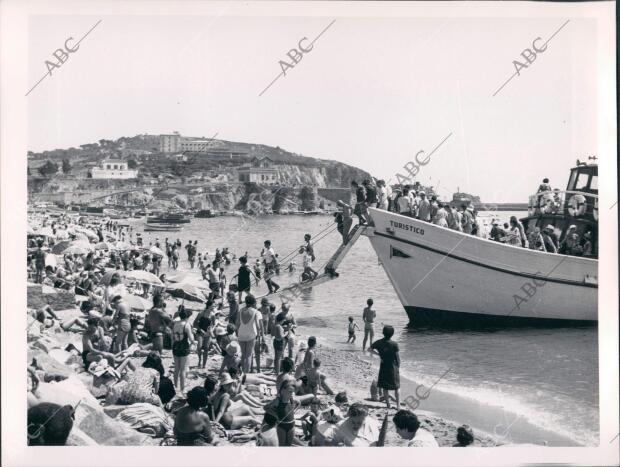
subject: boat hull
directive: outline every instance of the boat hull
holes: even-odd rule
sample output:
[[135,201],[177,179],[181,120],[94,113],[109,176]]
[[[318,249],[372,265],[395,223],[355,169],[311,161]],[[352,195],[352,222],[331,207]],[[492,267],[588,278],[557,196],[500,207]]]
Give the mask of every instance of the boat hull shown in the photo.
[[454,324],[523,325],[557,323],[562,325],[588,323],[594,323],[598,320],[597,297],[598,261],[594,259],[545,253],[511,246],[473,236],[393,213],[371,208],[370,213],[375,226],[366,232],[413,325]]
[[168,224],[160,225],[150,224],[146,224],[144,228],[145,233],[146,232],[151,231],[177,231],[181,230],[181,226],[177,224]]

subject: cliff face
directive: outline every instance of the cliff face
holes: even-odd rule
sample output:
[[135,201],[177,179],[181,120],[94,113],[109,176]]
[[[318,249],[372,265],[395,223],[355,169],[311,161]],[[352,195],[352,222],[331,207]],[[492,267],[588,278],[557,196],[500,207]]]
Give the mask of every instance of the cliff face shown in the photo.
[[[142,207],[153,203],[160,208],[173,207],[207,209],[222,211],[238,210],[267,212],[283,210],[316,209],[317,200],[316,188],[348,188],[352,180],[360,181],[371,177],[367,172],[337,161],[309,157],[289,152],[278,147],[220,140],[211,141],[217,150],[205,153],[186,152],[177,154],[159,152],[158,137],[151,135],[140,135],[82,145],[78,148],[60,149],[28,154],[29,181],[27,186],[32,200],[55,201],[62,197],[64,203]],[[270,187],[239,183],[237,169],[245,165],[252,164],[256,157],[269,157],[273,168],[278,169],[278,186],[290,188],[288,192],[280,188],[276,191]],[[125,160],[138,170],[138,178],[130,180],[93,180],[87,175],[92,168],[100,165],[103,160],[110,158]],[[68,166],[66,174],[48,168]],[[261,193],[260,206],[256,202],[256,196]]]

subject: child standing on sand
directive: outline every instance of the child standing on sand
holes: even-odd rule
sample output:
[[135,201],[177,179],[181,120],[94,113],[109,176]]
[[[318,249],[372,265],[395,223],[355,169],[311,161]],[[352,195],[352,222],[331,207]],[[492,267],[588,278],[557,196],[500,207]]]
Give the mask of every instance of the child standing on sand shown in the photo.
[[354,318],[351,316],[347,319],[349,320],[348,329],[348,338],[347,343],[354,343],[356,339],[355,329],[360,330],[361,330],[358,325],[354,322]]

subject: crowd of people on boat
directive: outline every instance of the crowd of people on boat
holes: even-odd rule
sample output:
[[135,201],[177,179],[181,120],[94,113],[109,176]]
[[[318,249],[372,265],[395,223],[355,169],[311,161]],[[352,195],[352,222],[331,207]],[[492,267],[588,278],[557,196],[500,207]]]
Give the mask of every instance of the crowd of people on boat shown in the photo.
[[[105,222],[76,223],[63,219],[43,219],[40,228],[46,235],[29,234],[28,272],[31,282],[76,293],[82,316],[69,320],[59,319],[50,306],[29,311],[29,322],[40,326],[43,332],[81,332],[80,354],[84,371],[106,381],[105,404],[147,404],[166,410],[174,420],[170,440],[177,445],[217,445],[219,432],[232,442],[252,440],[261,446],[323,445],[366,446],[379,443],[379,421],[370,415],[366,404],[349,401],[346,392],[337,392],[321,366],[328,353],[317,354],[317,338],[300,339],[291,303],[284,301],[278,306],[274,297],[256,298],[252,291],[262,277],[270,294],[281,287],[274,281],[280,270],[278,256],[271,241],[265,240],[256,264],[250,269],[247,251],[238,258],[225,247],[211,255],[197,253],[197,240],[186,243],[188,269],[200,267],[204,283],[204,308],[196,311],[188,291],[181,304],[171,302],[175,286],[162,273],[162,257],[168,256],[168,273],[174,274],[180,260],[173,253],[182,249],[181,240],[145,244],[141,236],[124,229],[129,242],[120,241],[121,226]],[[384,325],[382,339],[374,341],[375,312],[370,298],[361,316],[364,324],[364,347],[381,356],[381,368],[375,385],[384,391],[382,400],[389,406],[394,390],[397,411],[392,418],[399,434],[412,446],[437,446],[437,442],[412,411],[402,408],[399,400],[398,347],[391,339],[395,328]],[[30,444],[65,444],[71,425],[62,410],[54,411],[54,433],[48,430],[29,437]],[[29,394],[29,430],[51,413],[48,402],[36,403],[36,371],[28,369],[33,390]],[[298,251],[304,256],[304,281],[316,277],[314,243],[308,233]],[[205,382],[188,390],[189,361],[195,357]],[[227,283],[224,271],[238,261],[238,273]],[[350,318],[349,336],[355,340],[356,323]],[[207,365],[216,358],[215,367]],[[165,368],[171,356],[172,364]]]
[[[391,188],[384,180],[373,181],[366,179],[360,184],[352,180],[351,187],[355,197],[355,203],[353,207],[342,201],[338,203],[343,211],[335,215],[339,230],[346,241],[353,223],[353,213],[357,216],[360,225],[368,225],[371,221],[368,212],[369,207],[386,210],[467,234],[478,236],[509,245],[546,252],[578,256],[596,256],[596,246],[592,230],[585,230],[580,236],[576,225],[572,225],[564,232],[550,224],[541,229],[532,222],[526,231],[522,223],[515,216],[511,216],[508,222],[503,223],[498,219],[491,220],[491,230],[482,228],[482,223],[478,212],[470,202],[459,203],[443,201],[434,193],[429,195],[418,185],[406,185]],[[545,177],[537,193],[548,194],[554,193],[559,203],[558,190],[553,190],[549,184],[549,180]],[[550,211],[546,208],[545,213],[558,213],[559,207]],[[555,204],[545,203],[547,207]]]

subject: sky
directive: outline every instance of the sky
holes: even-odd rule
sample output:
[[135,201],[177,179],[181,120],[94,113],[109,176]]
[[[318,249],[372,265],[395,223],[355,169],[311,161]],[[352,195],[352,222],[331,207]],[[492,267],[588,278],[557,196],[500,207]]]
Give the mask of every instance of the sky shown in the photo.
[[[571,19],[549,42],[545,51],[493,95],[515,72],[514,60],[528,64],[520,54],[539,36],[539,48],[568,18],[481,18],[235,17],[223,16],[34,16],[30,18],[28,72],[30,88],[47,72],[45,62],[71,36],[70,47],[101,19],[68,60],[48,76],[28,95],[28,149],[36,152],[145,133],[158,134],[179,131],[182,135],[210,137],[276,146],[303,155],[341,161],[369,171],[373,176],[396,182],[396,173],[407,174],[403,168],[421,150],[427,155],[441,143],[415,179],[433,186],[446,198],[458,189],[481,196],[484,202],[525,202],[546,176],[554,187],[564,189],[574,160],[597,154],[597,128],[596,23],[590,19]],[[307,54],[259,96],[282,71],[279,61],[293,62],[286,54],[300,43],[304,48],[327,27]]]

